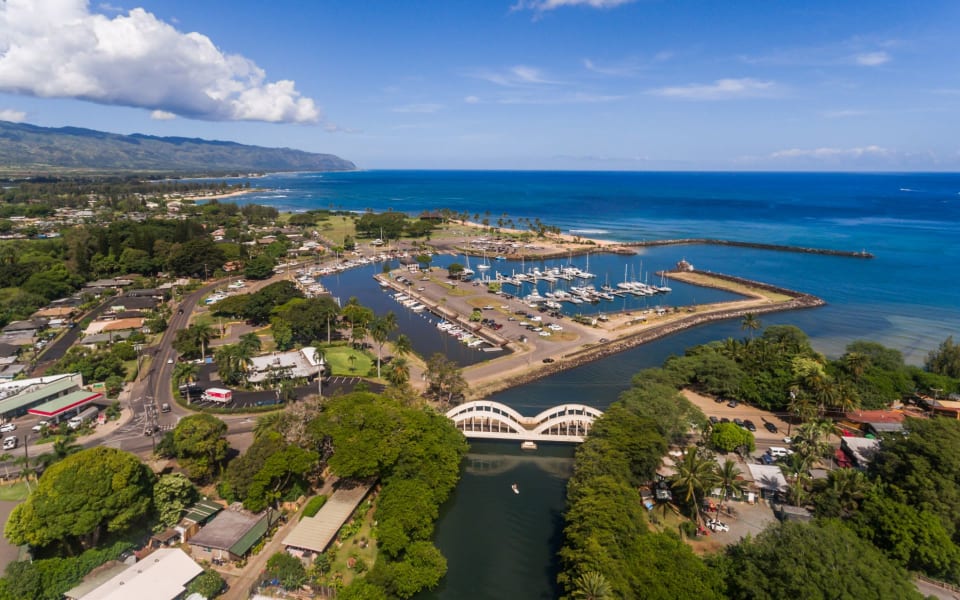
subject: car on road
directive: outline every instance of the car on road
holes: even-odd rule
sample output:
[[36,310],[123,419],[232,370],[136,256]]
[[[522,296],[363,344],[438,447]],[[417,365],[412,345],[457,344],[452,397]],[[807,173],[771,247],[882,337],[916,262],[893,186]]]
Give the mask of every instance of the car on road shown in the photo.
[[724,417],[720,419],[721,424],[722,423],[729,423],[730,421],[730,419],[726,417]]
[[786,444],[791,444],[792,442],[792,437],[788,436],[786,436],[781,440]]
[[16,424],[12,423],[7,423],[0,426],[0,433],[4,433],[8,432],[15,431],[17,427]]
[[778,433],[778,429],[776,425],[770,422],[765,422],[764,425],[765,429],[769,432],[774,434]]
[[597,341],[600,343],[607,343],[609,340],[606,338],[601,338]]
[[727,403],[727,406],[731,408],[736,408],[739,404],[740,403],[736,400],[732,400]]
[[725,401],[724,398],[720,397],[716,397],[715,399],[714,397],[714,401],[719,404],[719,403],[723,403]]
[[162,403],[160,407],[160,412],[165,413],[170,412],[171,408],[169,404],[167,403]]
[[729,532],[729,526],[718,520],[712,519],[707,522],[708,527],[715,532]]
[[15,436],[9,436],[4,439],[2,445],[2,450],[8,450],[17,448],[18,444],[18,438]]
[[172,364],[174,363],[174,359],[172,358],[170,358],[167,360],[167,364]]
[[555,362],[555,359],[549,357],[545,357],[542,362],[547,364]]
[[37,432],[41,432],[45,428],[50,426],[49,422],[45,420],[41,420],[36,424],[32,427],[32,431]]
[[743,423],[743,427],[747,429],[748,431],[752,432],[756,432],[757,429],[754,423],[750,420],[744,420]]

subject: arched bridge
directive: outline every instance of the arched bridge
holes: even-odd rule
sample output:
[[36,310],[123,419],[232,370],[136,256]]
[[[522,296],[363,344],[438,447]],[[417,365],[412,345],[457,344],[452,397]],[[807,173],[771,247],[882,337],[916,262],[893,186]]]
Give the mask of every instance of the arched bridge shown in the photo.
[[446,415],[466,437],[480,439],[499,439],[525,441],[581,442],[588,433],[595,419],[603,415],[602,411],[582,404],[563,404],[545,410],[533,417],[525,417],[515,410],[501,403],[487,400],[479,400],[465,403],[449,410]]

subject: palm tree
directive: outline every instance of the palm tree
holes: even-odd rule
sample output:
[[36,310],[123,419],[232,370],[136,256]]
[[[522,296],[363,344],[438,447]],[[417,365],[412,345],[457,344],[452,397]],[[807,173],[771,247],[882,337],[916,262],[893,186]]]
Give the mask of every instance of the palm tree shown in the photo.
[[396,316],[391,310],[382,317],[376,317],[370,324],[369,331],[370,335],[378,345],[377,366],[377,377],[381,378],[382,347],[389,337],[390,333],[397,328],[397,321]]
[[816,420],[804,423],[799,427],[795,436],[794,445],[797,449],[797,453],[808,460],[818,459],[829,455],[832,448],[828,440],[828,436],[833,430],[833,423],[828,420]]
[[205,356],[206,345],[214,338],[214,330],[209,324],[203,323],[194,323],[188,327],[191,336],[200,347],[201,349],[201,358],[202,360]]
[[848,379],[844,379],[837,382],[835,386],[835,394],[833,399],[834,405],[831,407],[840,413],[843,414],[857,410],[860,406],[860,399],[859,394],[855,386]]
[[9,466],[8,462],[12,460],[14,457],[11,453],[4,453],[0,455],[0,463],[3,463],[5,474],[5,479],[9,479]]
[[251,356],[260,351],[262,347],[262,342],[259,336],[254,332],[249,332],[239,337],[239,346],[245,350]]
[[849,515],[856,511],[872,485],[868,478],[861,471],[850,468],[832,470],[828,475],[827,486],[835,495],[840,507],[844,514]]
[[256,439],[269,432],[277,430],[283,416],[281,412],[277,411],[278,412],[272,412],[258,417],[254,429],[254,435]]
[[733,460],[727,459],[722,465],[716,464],[716,473],[722,493],[720,504],[718,508],[718,514],[722,509],[723,504],[726,499],[728,494],[735,492],[740,496],[745,489],[746,483],[740,477],[741,471]]
[[195,380],[199,373],[199,367],[197,364],[190,362],[182,362],[175,365],[172,376],[173,382],[175,386],[179,387],[184,381],[191,382]]
[[848,352],[843,358],[845,368],[854,378],[857,382],[871,365],[870,357],[868,355],[858,352]]
[[612,598],[612,592],[610,584],[602,573],[595,571],[589,571],[577,577],[574,583],[576,587],[571,597],[581,600],[606,600]]
[[55,440],[52,446],[53,454],[56,460],[60,460],[83,449],[83,447],[77,444],[72,443],[74,440],[72,436],[58,436]]
[[386,373],[386,378],[393,386],[400,386],[409,381],[409,363],[404,357],[395,357],[389,364]]
[[411,353],[412,353],[412,343],[409,337],[404,334],[399,334],[393,341],[393,347],[395,356],[403,357]]
[[750,330],[750,339],[752,340],[754,336],[754,332],[760,329],[762,326],[760,319],[753,313],[747,313],[742,320],[741,325],[741,330]]
[[698,494],[703,494],[717,483],[716,471],[714,462],[701,456],[697,449],[689,448],[683,458],[676,466],[676,473],[672,478],[671,484],[672,488],[683,496],[685,502],[692,504],[695,520],[699,524],[701,520],[700,511],[701,507],[698,498]]
[[811,457],[802,454],[798,452],[789,455],[786,463],[780,467],[788,481],[789,488],[788,492],[790,499],[794,506],[800,506],[804,499],[806,492],[807,485],[810,479],[809,472],[811,461]]

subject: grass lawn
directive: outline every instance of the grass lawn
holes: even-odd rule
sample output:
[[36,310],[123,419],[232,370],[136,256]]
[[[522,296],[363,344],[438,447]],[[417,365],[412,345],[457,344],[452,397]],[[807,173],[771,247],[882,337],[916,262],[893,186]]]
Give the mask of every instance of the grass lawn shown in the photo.
[[[332,375],[349,376],[366,376],[371,370],[375,363],[375,358],[372,359],[368,354],[354,349],[348,345],[335,345],[323,348],[323,354],[329,366]],[[354,357],[353,362],[351,362],[350,356]]]
[[28,495],[30,490],[25,482],[20,482],[12,484],[0,486],[0,500],[5,501],[23,501]]
[[339,216],[332,216],[327,220],[318,223],[318,229],[322,232],[323,236],[331,240],[336,243],[342,243],[348,235],[356,239],[356,229],[352,217]]

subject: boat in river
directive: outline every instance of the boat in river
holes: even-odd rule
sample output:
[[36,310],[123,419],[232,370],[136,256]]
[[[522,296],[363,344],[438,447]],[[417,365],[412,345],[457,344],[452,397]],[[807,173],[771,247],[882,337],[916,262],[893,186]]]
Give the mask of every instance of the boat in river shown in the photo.
[[516,494],[517,494],[521,493],[519,491],[518,485],[515,483],[513,483],[511,487],[512,491]]
[[521,447],[522,450],[536,450],[538,445],[534,442],[529,440],[527,441],[522,442]]

